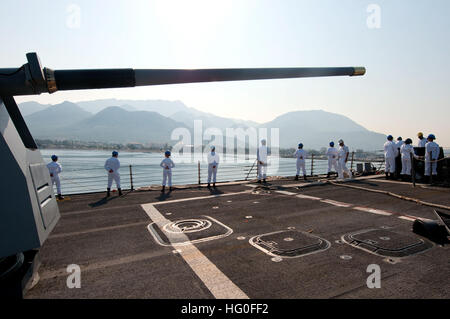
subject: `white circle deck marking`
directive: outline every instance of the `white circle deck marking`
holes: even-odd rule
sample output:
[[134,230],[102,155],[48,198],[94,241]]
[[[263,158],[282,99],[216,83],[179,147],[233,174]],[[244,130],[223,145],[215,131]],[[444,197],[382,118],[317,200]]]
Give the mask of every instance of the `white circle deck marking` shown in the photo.
[[284,238],[284,242],[285,241],[289,242],[295,240],[293,238],[287,237],[288,238]]
[[233,201],[231,200],[226,201],[229,203],[230,203]]
[[213,206],[212,209],[218,209],[220,207],[216,206]]
[[340,244],[344,243],[340,240],[335,240],[335,243]]
[[270,259],[274,262],[280,262],[284,259],[280,257],[274,257]]
[[252,216],[245,216],[246,219],[252,219],[254,217]]
[[255,204],[256,204],[260,203],[257,201],[252,202]]
[[169,216],[173,214],[171,213],[166,213],[165,215]]
[[236,238],[239,240],[244,240],[247,238],[243,236],[240,236]]
[[340,258],[344,260],[348,260],[352,259],[352,256],[346,255],[341,255]]
[[294,227],[289,227],[286,229],[291,230],[297,229]]
[[209,228],[212,224],[209,220],[203,219],[188,219],[186,220],[181,220],[172,222],[165,225],[164,224],[163,230],[170,233],[189,233],[201,231]]

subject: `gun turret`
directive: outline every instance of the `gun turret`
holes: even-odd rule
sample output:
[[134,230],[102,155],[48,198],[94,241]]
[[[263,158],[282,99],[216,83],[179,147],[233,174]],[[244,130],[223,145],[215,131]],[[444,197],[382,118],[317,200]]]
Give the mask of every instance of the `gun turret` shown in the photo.
[[47,93],[53,93],[57,91],[70,90],[112,88],[158,85],[205,82],[251,80],[312,77],[345,76],[358,76],[365,75],[365,67],[326,67],[314,68],[310,67],[298,68],[241,68],[219,69],[92,69],[66,70],[53,70],[49,68],[43,68],[36,53],[27,53],[28,63],[17,69],[0,69],[0,96],[25,95]]

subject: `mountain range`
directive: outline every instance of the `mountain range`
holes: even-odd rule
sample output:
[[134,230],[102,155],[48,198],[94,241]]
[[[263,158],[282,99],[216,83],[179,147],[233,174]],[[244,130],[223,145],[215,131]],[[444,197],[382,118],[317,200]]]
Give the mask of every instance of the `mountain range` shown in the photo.
[[177,141],[171,141],[171,133],[176,128],[185,127],[192,133],[194,120],[202,120],[203,130],[210,127],[221,129],[225,136],[225,128],[268,128],[270,136],[270,128],[279,128],[280,138],[280,148],[295,148],[298,143],[302,142],[306,149],[319,149],[327,146],[331,139],[337,144],[338,139],[342,138],[351,149],[362,149],[368,151],[379,150],[385,141],[385,135],[370,131],[345,116],[320,110],[290,112],[282,115],[269,122],[261,124],[251,121],[220,117],[212,114],[199,111],[191,107],[187,107],[182,101],[148,100],[139,101],[127,100],[106,99],[102,100],[72,103],[67,101],[54,105],[44,105],[34,102],[26,102],[18,105],[34,137],[40,139],[94,141],[101,142],[126,143],[134,142],[146,144],[173,144]]

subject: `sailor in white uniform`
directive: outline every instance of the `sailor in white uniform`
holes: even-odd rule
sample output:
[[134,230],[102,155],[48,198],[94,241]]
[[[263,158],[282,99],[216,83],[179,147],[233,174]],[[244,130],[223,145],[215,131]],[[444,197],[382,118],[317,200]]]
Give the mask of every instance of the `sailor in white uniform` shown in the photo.
[[400,151],[402,164],[402,168],[401,173],[402,177],[406,175],[411,177],[411,167],[412,169],[411,155],[415,158],[419,158],[416,156],[414,152],[414,148],[412,145],[412,140],[409,138],[407,138],[402,146],[401,145]]
[[326,154],[328,158],[328,171],[327,178],[329,178],[333,168],[335,172],[338,172],[337,164],[338,154],[338,150],[334,147],[334,143],[332,140],[329,144],[330,147],[327,150]]
[[389,135],[387,138],[388,141],[384,144],[385,167],[385,169],[386,179],[393,178],[394,178],[395,170],[395,159],[398,153],[397,147],[393,141],[393,136]]
[[346,164],[348,160],[349,152],[349,148],[345,145],[343,139],[339,140],[339,144],[340,146],[338,152],[338,179],[344,179],[344,173],[348,174],[349,178],[352,178],[352,174],[350,170],[347,168]]
[[117,150],[112,152],[112,157],[106,160],[104,167],[105,169],[108,173],[107,196],[108,197],[110,196],[110,192],[113,180],[115,181],[119,194],[119,196],[122,196],[122,193],[120,183],[120,175],[119,171],[120,167],[120,162],[118,159],[118,154]]
[[61,188],[59,175],[62,171],[62,166],[57,162],[58,158],[55,154],[51,156],[52,162],[48,163],[47,166],[48,169],[50,174],[52,185],[56,184],[57,192],[57,197],[60,201],[61,200],[65,198],[61,195]]
[[427,142],[427,141],[424,137],[422,132],[419,132],[418,135],[419,141],[417,146],[420,147],[425,147],[425,146]]
[[257,153],[257,163],[258,163],[257,167],[258,175],[258,183],[262,183],[261,182],[262,179],[265,184],[266,182],[267,164],[268,156],[268,152],[265,139],[261,139],[261,146],[258,148]]
[[434,141],[436,138],[434,134],[429,134],[427,138],[427,142],[425,146],[425,176],[430,176],[430,171],[433,176],[437,175],[437,161],[439,157],[440,149],[439,150],[439,145],[435,142]]
[[300,169],[301,169],[303,174],[304,180],[308,179],[306,177],[305,161],[307,156],[307,152],[304,150],[303,149],[303,145],[301,142],[299,145],[298,143],[298,148],[294,154],[294,155],[297,159],[296,164],[296,168],[297,168],[295,180],[299,180],[298,179],[300,173]]
[[215,146],[211,146],[211,152],[207,154],[208,166],[208,183],[207,187],[210,188],[211,178],[212,177],[213,186],[215,189],[216,178],[220,157],[215,151]]
[[398,137],[397,139],[396,146],[399,150],[404,143],[405,143],[402,139],[402,137]]
[[401,174],[402,167],[402,163],[400,149],[404,142],[402,139],[402,137],[398,137],[397,140],[397,142],[395,143],[397,150],[397,155],[395,161],[396,165],[396,169],[395,174]]
[[170,159],[171,153],[170,151],[166,151],[165,154],[165,158],[161,161],[160,165],[163,169],[163,175],[162,188],[161,192],[165,192],[166,181],[168,180],[169,191],[173,191],[172,184],[172,170],[175,166],[174,162]]

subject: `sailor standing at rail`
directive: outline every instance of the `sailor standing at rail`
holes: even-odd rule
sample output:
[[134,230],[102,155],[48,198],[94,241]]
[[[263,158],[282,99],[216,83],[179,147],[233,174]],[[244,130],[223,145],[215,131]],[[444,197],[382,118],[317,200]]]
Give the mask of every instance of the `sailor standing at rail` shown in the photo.
[[297,159],[296,164],[296,168],[297,168],[295,180],[298,180],[300,169],[302,169],[302,171],[304,179],[305,180],[307,179],[306,175],[305,162],[307,156],[307,152],[304,150],[303,149],[303,145],[301,142],[299,145],[298,143],[298,148],[294,154],[294,155]]
[[334,147],[334,143],[332,140],[329,144],[330,147],[327,150],[326,154],[328,158],[328,169],[327,178],[331,177],[330,176],[330,174],[333,168],[335,172],[338,172],[337,163],[338,154],[338,150]]
[[122,196],[122,193],[120,183],[120,175],[119,171],[120,167],[120,163],[118,159],[118,154],[117,150],[112,152],[112,157],[106,160],[104,167],[107,172],[108,172],[107,197],[111,196],[110,195],[110,192],[113,180],[115,181],[119,194],[119,196]]
[[210,188],[211,178],[212,177],[213,186],[215,189],[216,177],[219,163],[220,159],[219,155],[215,152],[215,146],[211,146],[211,152],[207,154],[209,155],[207,156],[208,164],[208,183],[207,187]]
[[394,142],[393,141],[393,137],[394,136],[391,135],[387,136],[387,141],[384,145],[385,165],[385,169],[386,179],[392,178],[393,179],[394,178],[395,168],[395,159],[397,155],[398,151],[396,146]]
[[349,148],[345,145],[343,140],[342,139],[338,141],[340,147],[338,151],[338,179],[341,179],[340,180],[344,179],[344,171],[347,175],[348,173],[349,178],[352,178],[352,174],[350,170],[347,168],[346,164],[348,160],[349,152]]
[[266,140],[262,138],[261,142],[261,146],[258,148],[257,153],[257,161],[258,183],[261,183],[261,178],[263,181],[263,183],[266,183],[267,163],[268,153],[266,145]]
[[440,152],[439,145],[433,141],[436,139],[436,138],[434,134],[429,134],[427,138],[427,142],[425,146],[425,174],[424,174],[427,178],[428,179],[430,175],[430,170],[433,176],[437,176],[437,162],[439,155]]
[[411,167],[412,169],[411,155],[416,158],[418,158],[418,156],[416,156],[414,152],[414,148],[412,145],[412,140],[409,138],[407,138],[402,146],[401,146],[400,150],[402,165],[401,175],[403,180],[405,176],[411,176]]
[[401,146],[405,143],[404,142],[402,139],[402,137],[398,137],[397,140],[397,142],[395,143],[397,150],[396,163],[396,167],[395,174],[397,177],[400,173],[401,174],[402,167],[402,163],[400,151]]
[[61,200],[65,198],[61,195],[61,188],[59,175],[62,171],[62,166],[57,162],[58,158],[55,154],[51,156],[52,162],[48,163],[47,166],[48,169],[50,174],[52,185],[56,184],[57,192],[57,197],[60,201]]
[[166,151],[165,154],[165,158],[161,161],[160,165],[163,169],[163,175],[162,188],[161,192],[165,192],[166,181],[168,180],[169,191],[173,191],[172,184],[172,171],[171,169],[175,167],[175,166],[174,162],[170,159],[171,153],[170,151]]
[[417,136],[418,136],[419,140],[418,145],[416,146],[421,147],[425,147],[425,145],[427,142],[427,141],[424,137],[422,132],[419,132]]
[[405,143],[402,139],[402,137],[398,137],[397,139],[396,146],[399,150],[404,143]]

